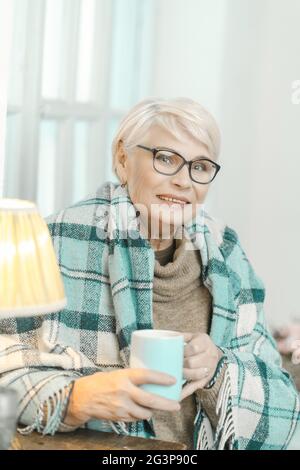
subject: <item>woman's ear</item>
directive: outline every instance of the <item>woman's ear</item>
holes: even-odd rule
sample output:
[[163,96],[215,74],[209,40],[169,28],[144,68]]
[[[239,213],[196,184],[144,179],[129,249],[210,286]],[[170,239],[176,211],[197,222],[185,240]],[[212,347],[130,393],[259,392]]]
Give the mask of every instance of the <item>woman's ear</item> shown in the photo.
[[115,164],[116,172],[121,182],[124,183],[127,181],[127,161],[128,157],[126,152],[124,148],[124,144],[122,140],[119,140],[117,146],[117,150],[115,160]]

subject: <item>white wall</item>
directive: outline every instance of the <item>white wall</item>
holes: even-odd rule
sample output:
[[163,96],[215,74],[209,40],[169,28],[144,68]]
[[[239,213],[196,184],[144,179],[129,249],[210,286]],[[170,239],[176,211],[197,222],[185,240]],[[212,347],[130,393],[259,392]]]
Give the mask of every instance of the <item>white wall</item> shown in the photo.
[[221,75],[222,63],[224,30],[226,22],[226,0],[156,0],[157,15],[155,36],[156,40],[155,67],[153,86],[153,93],[163,96],[184,96],[189,95],[201,101],[204,106],[209,106],[213,113],[219,114],[220,108]]
[[[156,27],[154,51],[154,74],[152,86],[152,95],[169,97],[182,96],[188,96],[198,101],[212,112],[216,119],[220,121],[222,114],[221,106],[223,74],[224,41],[227,16],[227,0],[156,0]],[[207,209],[214,205],[216,194],[216,188],[218,184],[218,177],[214,183],[214,191],[210,192],[207,199]]]
[[6,125],[7,95],[7,88],[9,68],[8,65],[9,64],[12,29],[12,11],[13,5],[10,0],[0,0],[0,73],[1,80],[0,81],[0,199],[3,194],[4,170],[5,141]]
[[257,271],[266,284],[266,312],[270,322],[277,325],[295,317],[300,318],[300,310],[298,306],[297,289],[300,278],[300,254],[297,246],[300,240],[299,182],[300,168],[300,106],[293,105],[291,99],[291,86],[293,81],[300,77],[299,31],[300,15],[300,2],[296,0],[285,2],[281,0],[243,0],[239,2],[228,2],[227,40],[224,59],[224,87],[221,106],[223,114],[221,123],[224,136],[224,162],[230,169],[219,186],[217,210],[237,227],[248,253]]
[[199,101],[210,109],[219,121],[223,138],[221,159],[222,171],[211,190],[209,207],[214,214],[222,218],[238,232],[243,245],[256,271],[265,282],[267,295],[265,310],[271,324],[278,325],[295,316],[300,317],[297,294],[298,283],[300,279],[300,254],[297,245],[300,239],[299,181],[300,175],[300,105],[291,104],[292,82],[300,78],[299,32],[300,18],[300,2],[296,0],[234,0],[158,0],[159,17],[156,38],[156,74],[152,94],[170,96],[187,95]]

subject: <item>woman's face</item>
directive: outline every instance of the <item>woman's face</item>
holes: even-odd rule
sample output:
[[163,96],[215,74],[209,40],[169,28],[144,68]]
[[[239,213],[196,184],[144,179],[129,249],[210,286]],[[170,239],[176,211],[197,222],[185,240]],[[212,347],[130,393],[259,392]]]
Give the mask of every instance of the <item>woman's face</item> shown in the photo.
[[[194,218],[198,205],[204,203],[210,184],[200,184],[190,180],[189,170],[186,164],[176,175],[164,175],[155,171],[153,167],[153,155],[149,151],[136,147],[126,153],[121,144],[117,159],[120,166],[120,155],[122,160],[121,169],[123,181],[127,181],[129,195],[133,203],[141,213],[142,220],[146,221],[154,234],[153,227],[159,227],[159,231],[167,229],[173,233],[178,227]],[[196,157],[205,156],[212,159],[209,153],[207,146],[183,131],[179,140],[166,130],[154,124],[144,136],[140,144],[151,148],[156,147],[167,147],[180,153],[187,161],[192,160]],[[183,198],[187,203],[179,203],[169,202],[160,198],[164,195],[171,195],[175,198]]]

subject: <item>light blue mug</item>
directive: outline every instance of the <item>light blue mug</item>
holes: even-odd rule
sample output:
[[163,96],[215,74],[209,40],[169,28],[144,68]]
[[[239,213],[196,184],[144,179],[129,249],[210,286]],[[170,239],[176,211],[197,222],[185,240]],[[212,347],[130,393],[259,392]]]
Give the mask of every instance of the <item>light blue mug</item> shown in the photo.
[[166,373],[176,378],[176,383],[172,385],[142,384],[141,388],[147,391],[164,397],[170,399],[178,401],[180,398],[183,384],[187,381],[183,379],[184,344],[184,336],[178,332],[167,330],[138,330],[133,332],[131,339],[130,364],[130,368],[144,368]]

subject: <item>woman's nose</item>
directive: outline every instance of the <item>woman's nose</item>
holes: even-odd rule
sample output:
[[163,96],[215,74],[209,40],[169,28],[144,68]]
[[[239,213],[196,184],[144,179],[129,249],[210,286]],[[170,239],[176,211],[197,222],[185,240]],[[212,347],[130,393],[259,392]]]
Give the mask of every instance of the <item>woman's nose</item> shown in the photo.
[[180,186],[186,187],[190,187],[192,183],[192,182],[189,175],[189,170],[187,165],[185,165],[179,170],[180,171],[171,177],[172,179],[173,184]]

